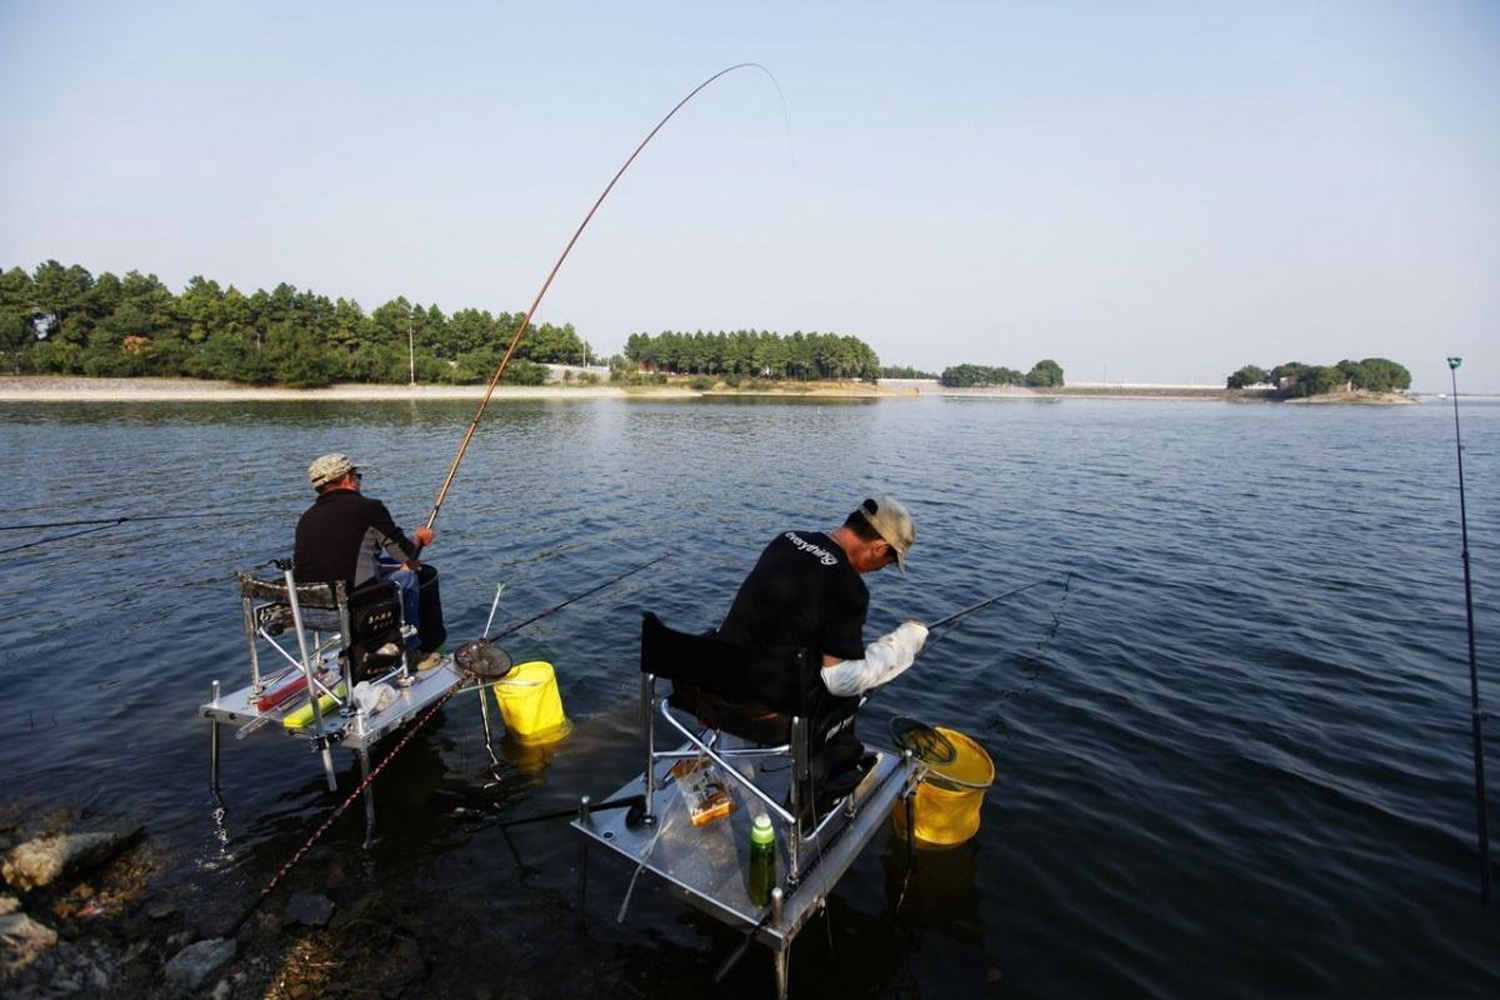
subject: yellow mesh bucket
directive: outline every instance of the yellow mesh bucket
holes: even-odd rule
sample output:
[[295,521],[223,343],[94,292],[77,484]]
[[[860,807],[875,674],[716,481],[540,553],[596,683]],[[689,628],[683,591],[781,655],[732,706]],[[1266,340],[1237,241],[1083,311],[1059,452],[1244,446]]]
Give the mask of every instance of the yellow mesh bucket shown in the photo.
[[[919,846],[950,847],[969,841],[979,829],[981,808],[985,794],[995,777],[994,763],[982,746],[962,733],[943,727],[934,727],[935,731],[948,739],[956,750],[956,758],[948,764],[931,764],[927,775],[917,788],[913,801],[915,838]],[[906,804],[898,801],[893,812],[893,822],[899,835],[906,834]]]
[[515,665],[509,674],[492,686],[509,735],[520,743],[541,744],[559,740],[571,733],[572,725],[564,714],[553,666],[545,661],[532,661]]

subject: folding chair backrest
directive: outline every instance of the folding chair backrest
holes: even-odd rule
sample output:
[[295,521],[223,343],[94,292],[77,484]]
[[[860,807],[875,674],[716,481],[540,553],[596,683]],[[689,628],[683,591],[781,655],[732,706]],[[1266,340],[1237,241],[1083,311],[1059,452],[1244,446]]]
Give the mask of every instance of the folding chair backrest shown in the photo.
[[[241,597],[253,601],[270,604],[286,604],[288,600],[288,591],[283,579],[266,580],[260,579],[240,570],[236,575]],[[339,606],[338,584],[330,583],[299,583],[296,587],[298,603],[303,608],[313,608],[323,610],[337,610]]]
[[641,671],[710,692],[722,698],[756,705],[777,713],[804,715],[809,707],[809,682],[812,678],[812,651],[796,647],[754,648],[734,643],[714,635],[690,635],[666,627],[654,613],[643,614],[641,661]]

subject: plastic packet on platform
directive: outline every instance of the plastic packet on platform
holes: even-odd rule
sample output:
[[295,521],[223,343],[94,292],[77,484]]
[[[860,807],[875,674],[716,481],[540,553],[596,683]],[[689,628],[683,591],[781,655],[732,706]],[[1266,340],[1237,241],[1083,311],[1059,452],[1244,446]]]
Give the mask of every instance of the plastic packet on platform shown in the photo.
[[363,681],[355,686],[353,696],[355,703],[361,711],[367,715],[375,715],[385,710],[396,699],[396,691],[388,684]]

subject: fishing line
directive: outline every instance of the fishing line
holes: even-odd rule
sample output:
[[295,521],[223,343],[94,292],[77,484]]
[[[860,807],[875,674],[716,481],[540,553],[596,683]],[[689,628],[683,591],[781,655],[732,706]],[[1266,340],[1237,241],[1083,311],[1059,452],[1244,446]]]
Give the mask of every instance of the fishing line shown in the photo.
[[[997,697],[1002,700],[1013,700],[1027,695],[1037,687],[1045,665],[1042,653],[1061,632],[1063,616],[1071,597],[1071,587],[1066,587],[1060,603],[1050,612],[1051,624],[1027,656],[1021,674],[1023,683],[1021,687],[1000,690]],[[996,715],[990,727],[1008,742],[1011,738],[1010,728],[1002,716]]]
[[[542,284],[530,307],[525,313],[486,390],[455,454],[425,525],[430,529],[435,522],[470,443],[493,393],[539,306],[564,262],[596,213],[622,176],[648,144],[676,113],[700,92],[720,78],[739,69],[756,68],[770,78],[780,96],[781,91],[770,71],[758,63],[748,62],[730,66],[710,76],[684,96],[645,136],[612,177],[574,232]],[[784,95],[782,101],[785,112]]]

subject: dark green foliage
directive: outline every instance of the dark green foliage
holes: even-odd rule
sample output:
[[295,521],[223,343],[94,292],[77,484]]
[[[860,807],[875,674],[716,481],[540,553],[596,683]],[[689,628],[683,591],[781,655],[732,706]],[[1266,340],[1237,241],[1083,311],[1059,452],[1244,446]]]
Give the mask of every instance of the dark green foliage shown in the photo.
[[[1343,390],[1347,386],[1354,389],[1380,393],[1400,392],[1410,388],[1411,375],[1404,366],[1384,358],[1367,358],[1358,362],[1346,359],[1333,366],[1306,365],[1299,362],[1289,362],[1278,365],[1265,374],[1256,366],[1246,366],[1229,377],[1228,388],[1243,388],[1235,382],[1245,373],[1259,373],[1266,377],[1254,381],[1269,381],[1277,384],[1284,396],[1305,397]],[[1288,380],[1284,386],[1281,380]]]
[[920,370],[910,366],[886,366],[881,369],[881,377],[893,379],[938,379],[938,375],[933,373]]
[[796,332],[786,337],[769,331],[742,331],[711,333],[698,331],[692,334],[667,331],[655,336],[639,333],[629,336],[624,355],[633,363],[662,373],[717,375],[751,375],[779,379],[858,379],[876,382],[881,374],[878,356],[868,345],[854,336]]
[[1054,361],[1047,358],[1036,363],[1025,378],[1026,385],[1033,387],[1062,387],[1064,383],[1064,374],[1062,368]]
[[1245,365],[1228,377],[1226,387],[1232,389],[1241,389],[1268,381],[1270,375],[1263,369],[1254,365]]
[[1269,380],[1279,385],[1282,379],[1289,378],[1299,378],[1311,367],[1298,362],[1287,362],[1272,368],[1269,374]]
[[1356,387],[1374,392],[1395,392],[1409,389],[1411,382],[1410,372],[1401,364],[1382,358],[1367,358],[1357,362],[1345,361],[1340,363],[1339,368]]
[[948,387],[985,387],[1019,385],[1024,384],[1026,376],[1020,371],[1006,367],[991,367],[972,364],[962,364],[945,368],[939,379],[941,385]]
[[526,360],[513,357],[506,369],[502,378],[502,383],[526,386],[535,386],[543,384],[546,379],[546,370],[542,365]]
[[[176,296],[154,275],[130,271],[122,277],[106,272],[95,277],[83,268],[47,260],[30,274],[18,267],[0,271],[0,368],[8,371],[100,375],[178,375],[245,382],[312,386],[341,381],[406,382],[413,373],[422,382],[483,382],[491,378],[505,349],[524,319],[523,315],[462,309],[449,318],[435,305],[422,306],[399,296],[366,315],[357,302],[323,296],[285,283],[248,295],[198,275]],[[529,330],[513,357],[506,382],[539,385],[546,371],[531,362],[583,363],[590,350],[571,325],[542,324]]]

